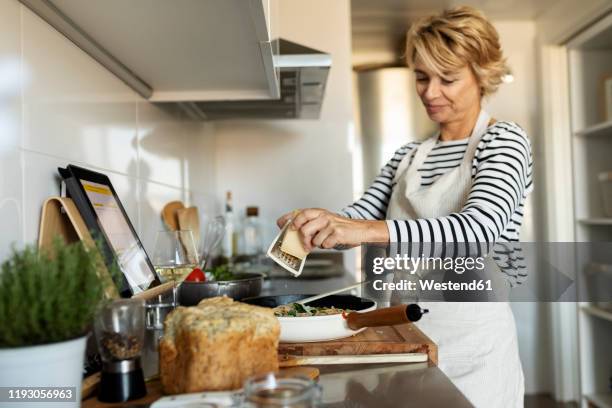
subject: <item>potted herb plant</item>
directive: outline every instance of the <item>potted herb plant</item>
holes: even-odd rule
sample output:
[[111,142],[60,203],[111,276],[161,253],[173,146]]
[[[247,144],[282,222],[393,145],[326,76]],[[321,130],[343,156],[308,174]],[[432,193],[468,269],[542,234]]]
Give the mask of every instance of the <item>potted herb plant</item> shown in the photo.
[[0,387],[74,387],[75,397],[72,402],[65,401],[62,406],[79,406],[87,334],[90,332],[96,308],[104,297],[106,283],[98,277],[98,269],[102,261],[99,251],[88,249],[81,242],[68,245],[57,239],[49,250],[39,250],[29,247],[18,251],[14,249],[12,254],[0,267]]

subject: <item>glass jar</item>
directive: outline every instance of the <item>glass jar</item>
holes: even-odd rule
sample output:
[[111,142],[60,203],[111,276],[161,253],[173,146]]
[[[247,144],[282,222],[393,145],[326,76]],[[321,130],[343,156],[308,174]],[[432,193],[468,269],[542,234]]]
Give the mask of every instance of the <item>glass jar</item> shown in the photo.
[[271,373],[265,375],[254,377],[248,380],[244,387],[244,402],[243,407],[256,408],[277,408],[281,407],[286,408],[308,408],[320,406],[321,400],[321,387],[309,378],[303,377],[279,377]]
[[95,320],[94,327],[99,351],[103,362],[112,362],[135,359],[141,357],[144,340],[144,301],[140,299],[133,299],[121,299],[115,300],[100,307]]
[[145,315],[143,299],[130,298],[132,299],[119,299],[103,304],[97,312],[94,324],[95,335],[103,364],[99,385],[98,400],[105,402],[123,402],[144,397],[147,392],[141,364],[141,356],[143,351]]

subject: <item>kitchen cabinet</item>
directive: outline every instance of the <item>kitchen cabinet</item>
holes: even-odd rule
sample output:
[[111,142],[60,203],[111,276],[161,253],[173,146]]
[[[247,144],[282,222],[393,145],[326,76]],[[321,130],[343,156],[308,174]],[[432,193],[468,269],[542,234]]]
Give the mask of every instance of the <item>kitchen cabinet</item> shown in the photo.
[[[612,73],[612,12],[575,37],[567,44],[570,87],[573,169],[574,221],[575,242],[612,242],[612,218],[605,208],[601,183],[598,179],[599,173],[612,171]],[[612,391],[610,387],[612,374],[612,302],[579,302],[578,307],[578,327],[580,382],[583,406],[588,405],[603,408],[612,408]],[[588,256],[578,257],[579,285],[587,290],[603,290],[593,286],[592,281],[598,278],[598,274],[608,274],[612,267],[609,253],[598,252],[595,245],[590,245]],[[593,265],[593,260],[603,264]],[[608,276],[609,283],[612,276]]]
[[280,94],[278,69],[274,65],[274,58],[278,51],[272,36],[278,34],[278,0],[169,0],[110,0],[90,2],[79,0],[19,0],[144,97],[153,102],[167,102],[237,100],[278,98]]

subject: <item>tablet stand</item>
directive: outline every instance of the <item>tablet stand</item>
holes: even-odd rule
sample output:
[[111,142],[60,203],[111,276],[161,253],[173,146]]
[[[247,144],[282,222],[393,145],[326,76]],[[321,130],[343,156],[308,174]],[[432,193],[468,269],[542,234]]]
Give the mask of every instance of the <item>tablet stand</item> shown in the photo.
[[[82,240],[87,247],[95,247],[95,242],[92,237],[72,199],[65,197],[51,197],[44,202],[41,217],[39,237],[38,244],[39,248],[43,248],[48,249],[52,247],[55,237],[59,236],[67,243],[73,243]],[[98,275],[105,283],[105,297],[111,299],[120,297],[115,285],[106,266],[102,262],[98,271]]]

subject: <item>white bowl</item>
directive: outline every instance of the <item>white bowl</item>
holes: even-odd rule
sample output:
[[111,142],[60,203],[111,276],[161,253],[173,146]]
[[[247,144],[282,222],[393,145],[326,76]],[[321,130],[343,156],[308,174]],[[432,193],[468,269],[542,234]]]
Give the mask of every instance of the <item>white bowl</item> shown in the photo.
[[[353,330],[348,327],[342,314],[336,314],[334,315],[292,317],[277,317],[281,325],[280,342],[286,343],[309,342],[326,341],[345,338],[356,334],[366,329]],[[361,310],[356,312],[361,313],[371,311],[376,309],[376,304],[374,301],[374,305],[366,309]]]

